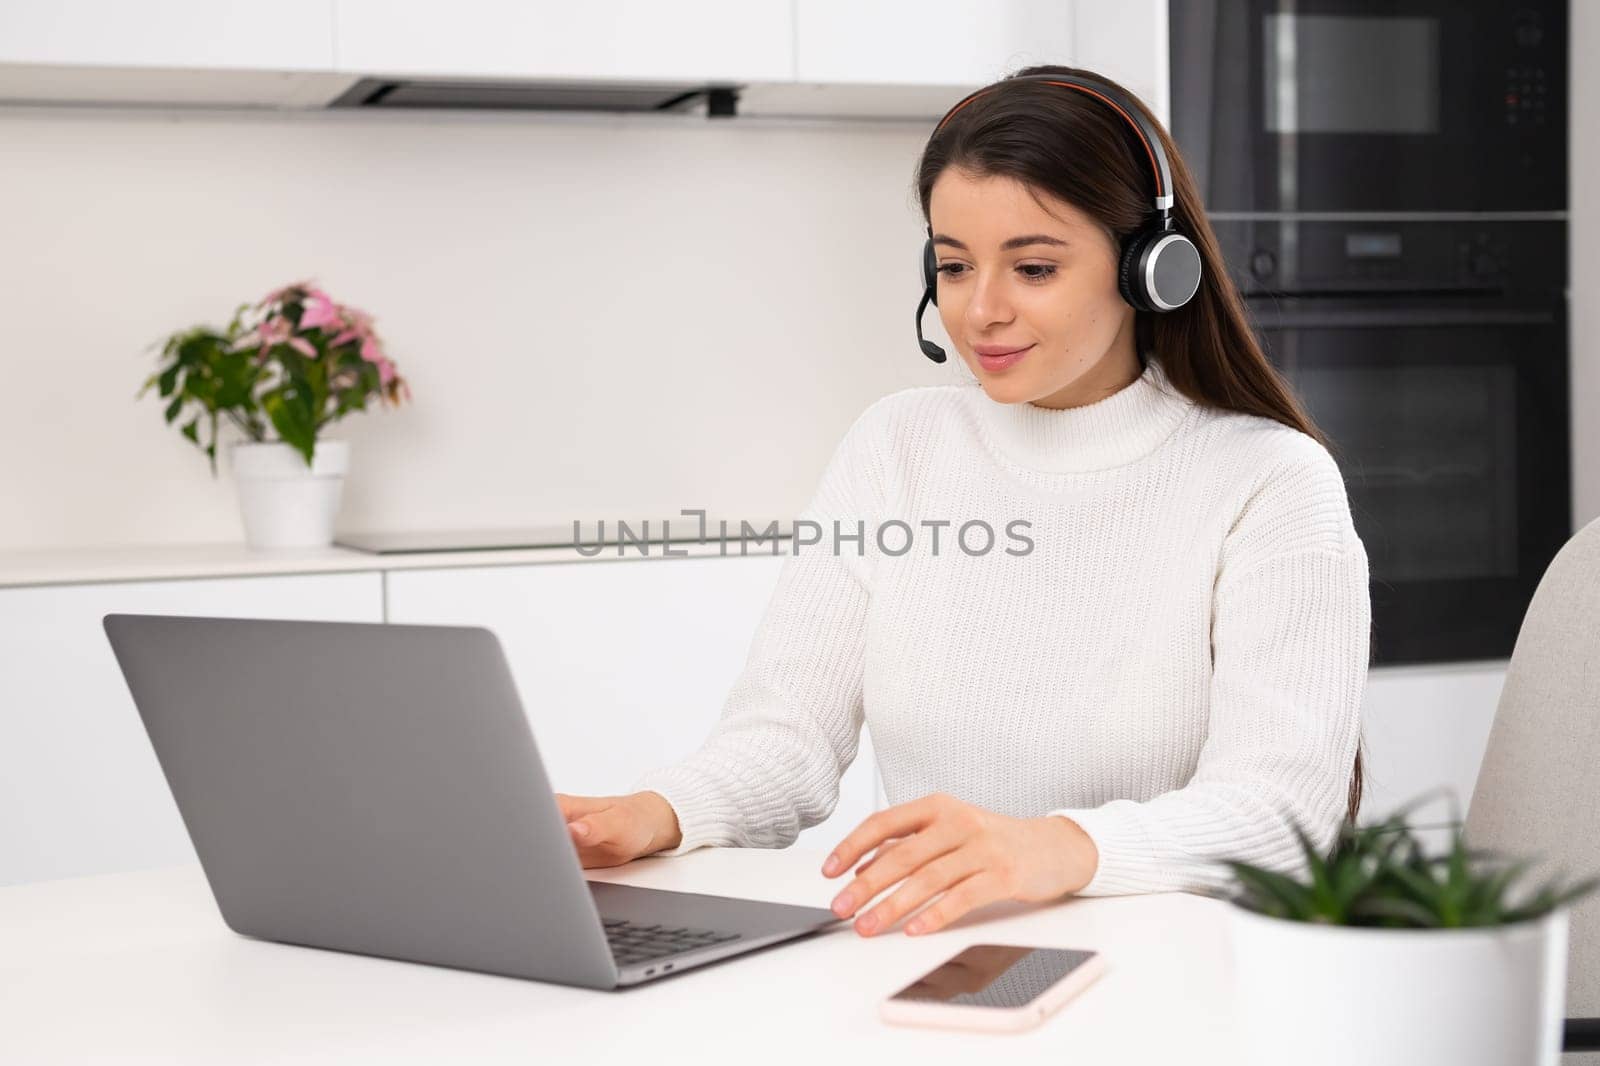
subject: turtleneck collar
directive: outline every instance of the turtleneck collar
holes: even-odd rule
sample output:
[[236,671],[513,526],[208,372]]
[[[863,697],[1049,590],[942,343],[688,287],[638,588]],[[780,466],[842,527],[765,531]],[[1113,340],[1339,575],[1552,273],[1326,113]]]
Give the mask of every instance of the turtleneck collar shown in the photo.
[[1152,358],[1139,378],[1116,393],[1088,405],[1058,410],[1040,407],[1028,402],[1005,404],[994,401],[978,385],[969,390],[981,430],[995,450],[1020,467],[1051,473],[1087,472],[1125,465],[1150,453],[1169,437],[1194,404],[1172,386],[1158,362]]

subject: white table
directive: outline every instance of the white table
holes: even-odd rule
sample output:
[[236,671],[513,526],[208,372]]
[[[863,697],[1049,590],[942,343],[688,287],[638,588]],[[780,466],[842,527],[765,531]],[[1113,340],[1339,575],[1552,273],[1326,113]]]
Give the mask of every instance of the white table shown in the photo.
[[[1185,894],[1072,900],[1046,907],[999,905],[930,937],[912,938],[896,932],[865,940],[843,925],[823,935],[622,992],[600,992],[257,941],[236,935],[223,925],[198,866],[47,882],[0,889],[0,1060],[7,1063],[104,1062],[217,1063],[653,1063],[661,1061],[867,1063],[1154,1063],[1193,1066],[1234,1061],[1224,903]],[[1106,954],[1108,973],[1043,1027],[1027,1033],[986,1035],[889,1027],[876,1016],[879,1000],[967,944],[989,941],[1096,949]],[[839,885],[819,875],[821,852],[702,849],[683,857],[643,860],[593,877],[635,884],[826,906]]]

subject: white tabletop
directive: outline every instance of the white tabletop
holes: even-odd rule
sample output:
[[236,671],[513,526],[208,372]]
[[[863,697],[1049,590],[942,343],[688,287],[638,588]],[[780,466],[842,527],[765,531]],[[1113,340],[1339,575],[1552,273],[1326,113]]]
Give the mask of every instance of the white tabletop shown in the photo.
[[[0,888],[0,1061],[21,1063],[148,1062],[175,1063],[530,1063],[781,1062],[915,1064],[1004,1062],[1207,1064],[1233,1061],[1224,902],[1182,894],[1071,900],[1041,908],[1000,904],[935,935],[860,937],[848,927],[625,991],[601,992],[264,942],[235,935],[223,925],[198,867],[177,868]],[[1096,949],[1105,955],[1109,970],[1094,986],[1035,1031],[992,1035],[891,1027],[877,1018],[878,1001],[966,945],[984,942]],[[826,906],[838,885],[819,876],[820,852],[701,849],[682,857],[644,860],[616,870],[590,872],[596,879]]]

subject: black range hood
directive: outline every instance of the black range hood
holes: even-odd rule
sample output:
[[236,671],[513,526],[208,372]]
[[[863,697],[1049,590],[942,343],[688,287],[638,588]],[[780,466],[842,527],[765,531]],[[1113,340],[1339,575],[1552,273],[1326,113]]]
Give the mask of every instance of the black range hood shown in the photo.
[[608,112],[617,113],[667,112],[690,113],[703,106],[708,117],[730,117],[736,115],[739,87],[723,85],[591,83],[554,83],[506,80],[404,78],[362,78],[327,106],[339,108],[429,109]]

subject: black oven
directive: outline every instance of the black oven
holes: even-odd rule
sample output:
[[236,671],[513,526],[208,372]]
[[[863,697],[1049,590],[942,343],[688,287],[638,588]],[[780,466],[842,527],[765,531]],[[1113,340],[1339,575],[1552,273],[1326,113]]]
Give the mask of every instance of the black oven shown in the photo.
[[1439,0],[1184,0],[1170,4],[1173,132],[1212,212],[1321,212],[1562,211],[1566,210],[1567,14],[1564,0],[1500,3]]
[[1220,220],[1215,227],[1261,340],[1327,436],[1346,479],[1355,524],[1370,557],[1376,663],[1507,658],[1535,585],[1570,531],[1567,383],[1566,228],[1564,222],[1267,218]]

